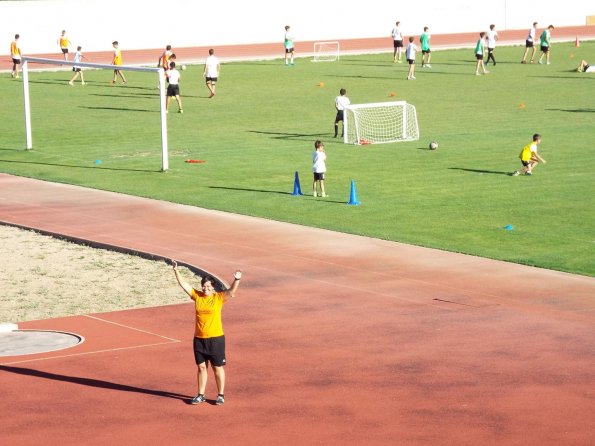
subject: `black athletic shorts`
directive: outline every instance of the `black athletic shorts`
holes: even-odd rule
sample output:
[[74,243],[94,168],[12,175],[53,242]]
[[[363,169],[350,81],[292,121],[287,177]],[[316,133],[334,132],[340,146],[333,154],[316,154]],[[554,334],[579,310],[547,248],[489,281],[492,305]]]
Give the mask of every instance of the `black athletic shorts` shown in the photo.
[[212,366],[222,366],[226,365],[225,348],[225,336],[218,336],[220,337],[204,338],[200,338],[194,337],[193,346],[196,365],[209,361]]
[[69,51],[68,48],[61,48],[62,53],[64,54],[68,54]]
[[483,60],[484,57],[483,54],[477,54],[477,52],[475,56],[477,60]]
[[544,54],[545,53],[549,52],[549,46],[547,46],[541,45],[541,50]]
[[344,121],[344,110],[337,110],[336,118],[335,119],[335,123],[338,123],[340,121]]
[[403,40],[394,40],[394,48],[401,48],[405,45],[403,45]]
[[294,51],[294,47],[290,47],[292,48],[285,48],[285,53],[293,53]]
[[523,166],[525,167],[529,166],[531,162],[529,161],[527,161],[521,160]]
[[177,84],[169,84],[167,87],[167,96],[171,97],[174,96],[178,96],[179,94],[179,85]]
[[428,50],[422,50],[422,54],[429,54],[431,53],[431,49],[426,49]]
[[409,64],[410,65],[414,65],[415,63],[415,59],[407,59],[407,60]]
[[534,45],[533,41],[527,40],[526,41],[526,48],[532,48]]
[[74,72],[80,72],[83,70],[79,67],[73,67],[72,70]]
[[209,83],[209,82],[213,84],[215,84],[217,82],[218,78],[216,77],[207,77],[205,78],[207,83]]
[[313,173],[314,179],[316,181],[324,180],[325,178],[325,173],[323,172],[321,173]]
[[17,59],[13,58],[12,60],[15,65],[21,64],[21,59]]

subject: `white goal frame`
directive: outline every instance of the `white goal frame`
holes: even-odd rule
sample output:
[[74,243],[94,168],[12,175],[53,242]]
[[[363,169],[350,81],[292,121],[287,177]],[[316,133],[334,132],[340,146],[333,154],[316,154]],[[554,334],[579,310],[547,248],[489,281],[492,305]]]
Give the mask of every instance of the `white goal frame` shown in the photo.
[[161,170],[165,171],[169,169],[168,156],[168,147],[165,87],[165,73],[163,68],[155,68],[139,67],[124,65],[116,65],[68,61],[57,59],[40,58],[24,56],[22,59],[22,68],[23,90],[25,119],[26,147],[27,150],[32,149],[32,134],[29,85],[29,63],[34,63],[59,66],[67,66],[85,68],[93,68],[129,71],[154,72],[158,74],[159,82],[160,109],[162,161]]
[[[344,143],[360,145],[367,144],[377,144],[419,140],[419,130],[416,110],[414,106],[404,101],[394,101],[390,102],[361,104],[352,104],[345,107],[343,124],[344,128]],[[377,136],[368,129],[363,127],[358,117],[365,110],[371,109],[383,109],[386,113],[388,120],[386,124],[390,134]],[[395,109],[394,116],[390,112],[390,108]]]
[[[313,47],[313,57],[312,62],[331,62],[338,61],[340,57],[340,45],[339,41],[328,41],[324,42],[314,42]],[[320,50],[322,47],[331,46],[331,45],[336,46],[336,50],[326,52],[329,55],[325,58],[319,58]]]

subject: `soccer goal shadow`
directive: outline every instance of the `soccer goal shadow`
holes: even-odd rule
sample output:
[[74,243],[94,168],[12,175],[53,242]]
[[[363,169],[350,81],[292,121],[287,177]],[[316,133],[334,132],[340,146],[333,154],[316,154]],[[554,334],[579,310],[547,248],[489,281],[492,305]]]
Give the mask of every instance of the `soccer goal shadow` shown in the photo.
[[323,138],[329,135],[319,133],[307,134],[294,133],[276,132],[259,131],[253,130],[248,130],[248,132],[257,134],[268,135],[273,139],[282,140],[300,140],[309,141],[313,138]]
[[450,167],[447,169],[452,170],[457,170],[474,173],[485,174],[511,175],[510,174],[510,172],[498,171],[482,169],[461,168],[459,167]]
[[[157,173],[163,173],[162,170],[135,169],[131,168],[106,167],[93,165],[93,166],[66,164],[44,162],[26,161],[14,160],[0,159],[0,162],[20,164],[38,165],[42,166],[61,167],[70,168],[89,169],[100,170],[119,171],[134,172]],[[24,151],[28,151],[24,149],[19,151],[26,152]]]

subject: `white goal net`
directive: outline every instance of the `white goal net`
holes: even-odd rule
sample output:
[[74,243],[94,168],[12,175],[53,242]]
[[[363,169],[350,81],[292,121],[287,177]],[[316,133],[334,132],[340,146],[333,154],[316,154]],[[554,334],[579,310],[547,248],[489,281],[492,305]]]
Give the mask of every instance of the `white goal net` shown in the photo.
[[314,55],[312,61],[315,62],[330,62],[339,60],[340,52],[340,46],[338,41],[333,41],[329,42],[314,42]]
[[419,131],[415,107],[405,101],[396,101],[394,102],[359,104],[353,104],[345,108],[344,121],[344,143],[355,144],[376,144],[419,140]]
[[164,68],[150,68],[121,65],[116,66],[107,64],[90,63],[31,57],[26,56],[22,58],[23,63],[22,67],[23,91],[25,114],[25,123],[26,145],[27,150],[33,148],[29,80],[29,64],[40,64],[50,66],[68,66],[80,68],[109,69],[117,69],[123,71],[129,71],[152,72],[158,75],[160,119],[162,163],[161,170],[165,171],[169,169],[168,160],[168,146],[165,90],[166,92]]

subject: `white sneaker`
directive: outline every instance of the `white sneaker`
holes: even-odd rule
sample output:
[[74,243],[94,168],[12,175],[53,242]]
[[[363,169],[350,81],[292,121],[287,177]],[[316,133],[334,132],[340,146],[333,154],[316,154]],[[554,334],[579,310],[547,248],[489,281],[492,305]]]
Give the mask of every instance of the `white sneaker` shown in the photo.
[[429,64],[424,65],[428,68],[432,68],[433,67]]

